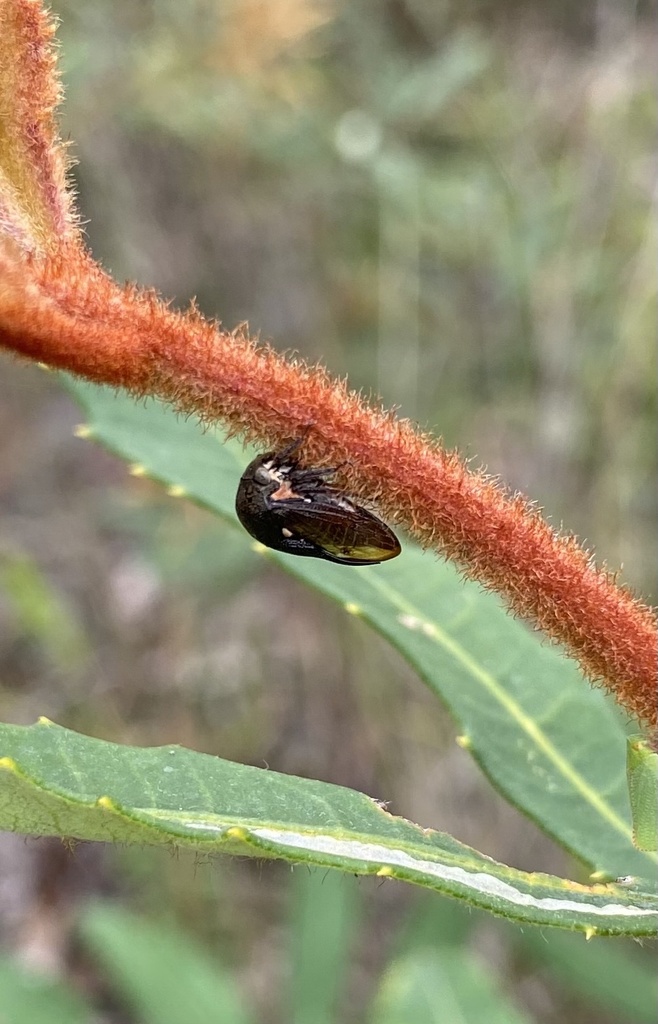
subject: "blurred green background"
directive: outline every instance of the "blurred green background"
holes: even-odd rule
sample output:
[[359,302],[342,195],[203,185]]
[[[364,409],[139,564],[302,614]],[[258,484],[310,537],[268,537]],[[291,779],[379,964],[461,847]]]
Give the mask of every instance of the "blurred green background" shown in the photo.
[[[117,277],[156,287],[182,307],[195,295],[203,311],[231,327],[242,320],[281,350],[295,350],[390,404],[538,502],[553,521],[569,527],[650,601],[656,598],[654,379],[655,294],[653,13],[651,5],[612,0],[534,3],[494,0],[449,5],[439,0],[223,0],[217,3],[167,0],[56,2],[66,97],[61,126],[77,162],[74,177],[88,241],[96,257]],[[443,830],[518,868],[579,874],[580,869],[494,793],[454,740],[455,729],[400,658],[361,624],[249,555],[227,528],[149,483],[128,477],[124,464],[72,435],[80,414],[52,377],[3,357],[0,388],[0,718],[27,724],[40,714],[90,734],[141,744],[178,742],[225,757],[351,786],[390,802],[391,811]],[[143,1008],[125,1002],[73,929],[89,895],[105,895],[195,940],[232,976],[260,1022],[366,1021],[392,961],[402,949],[452,942],[488,969],[524,1018],[545,1024],[602,1024],[647,1019],[631,1001],[645,950],[609,941],[627,972],[600,994],[611,968],[595,942],[560,956],[558,940],[521,932],[393,883],[342,880],[332,897],[358,906],[347,963],[319,958],[299,969],[303,914],[314,903],[297,876],[279,865],[169,858],[160,851],[62,847],[0,836],[0,946],[86,995],[111,1023],[151,1019]],[[345,978],[337,1016],[292,1011],[291,997],[318,974]],[[332,936],[331,899],[311,915]],[[457,1016],[384,1016],[372,1020],[457,1021]]]

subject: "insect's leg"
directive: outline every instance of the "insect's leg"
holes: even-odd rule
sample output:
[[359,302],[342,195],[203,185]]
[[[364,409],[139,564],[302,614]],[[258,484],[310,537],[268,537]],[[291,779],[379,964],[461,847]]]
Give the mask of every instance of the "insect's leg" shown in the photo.
[[296,469],[291,472],[290,479],[293,489],[297,489],[305,491],[321,489],[330,490],[327,486],[326,482],[326,478],[333,476],[336,471],[334,467],[329,467],[325,468],[320,468]]

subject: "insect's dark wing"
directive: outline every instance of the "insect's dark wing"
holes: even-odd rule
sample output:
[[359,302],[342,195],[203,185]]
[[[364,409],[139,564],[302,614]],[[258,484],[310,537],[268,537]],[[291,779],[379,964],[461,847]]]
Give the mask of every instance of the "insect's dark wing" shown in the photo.
[[281,512],[285,507],[285,526],[295,535],[315,544],[322,552],[321,557],[344,564],[368,564],[377,563],[397,556],[401,550],[397,538],[387,525],[370,512],[346,501],[338,503],[281,501]]

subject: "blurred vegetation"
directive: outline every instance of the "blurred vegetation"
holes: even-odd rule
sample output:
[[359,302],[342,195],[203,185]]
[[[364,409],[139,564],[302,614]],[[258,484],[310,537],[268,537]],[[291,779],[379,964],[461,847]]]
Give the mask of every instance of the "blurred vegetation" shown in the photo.
[[[649,4],[589,0],[577,5],[489,0],[449,6],[439,0],[225,0],[57,2],[66,94],[62,131],[74,140],[75,180],[90,247],[115,276],[154,285],[182,306],[195,294],[203,311],[230,326],[244,319],[281,349],[294,349],[383,398],[534,498],[552,518],[578,533],[633,586],[655,601],[654,375],[655,284],[653,55],[656,31]],[[203,512],[167,498],[100,451],[71,437],[79,413],[46,375],[3,359],[0,387],[0,716],[21,723],[43,714],[79,730],[141,744],[171,742],[352,786],[392,801],[392,810],[445,829],[490,854],[529,869],[567,871],[563,855],[491,792],[454,739],[454,725],[429,713],[429,699],[402,661],[358,623],[273,571],[236,560],[226,530]],[[37,927],[55,901],[72,905],[99,890],[121,896],[150,918],[167,909],[179,928],[233,963],[262,1021],[288,1021],[277,992],[291,968],[279,939],[288,929],[279,867],[169,860],[154,851],[132,851],[116,861],[74,858],[83,881],[68,882],[72,869],[8,839],[0,855],[15,896],[0,895],[0,940],[28,962],[42,967],[49,944]],[[476,926],[481,955],[529,1020],[581,1024],[645,1020],[608,991],[603,1007],[563,978],[571,959],[489,920]],[[363,1020],[413,902],[401,886],[359,883],[368,911],[341,1021]],[[90,988],[72,953],[56,958],[55,971]],[[108,1021],[142,1020],[109,1002]],[[627,953],[638,970],[643,950]]]

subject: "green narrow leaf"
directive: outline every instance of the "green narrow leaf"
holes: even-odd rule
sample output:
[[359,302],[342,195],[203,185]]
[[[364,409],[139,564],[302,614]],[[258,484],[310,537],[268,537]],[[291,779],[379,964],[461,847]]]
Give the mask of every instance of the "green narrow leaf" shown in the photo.
[[141,1024],[206,1024],[223,1021],[232,1024],[247,1024],[251,1019],[244,1009],[243,1002],[230,974],[197,943],[174,927],[145,921],[117,907],[98,905],[89,909],[81,919],[80,930],[85,944],[92,949],[112,980],[115,991],[119,992],[134,1011]]
[[628,737],[627,746],[627,774],[633,824],[633,834],[634,842],[638,849],[645,851],[655,851],[658,847],[658,755],[642,737]]
[[63,984],[28,970],[16,962],[3,956],[0,960],[0,1023],[5,1024],[59,1024],[64,1021],[68,1024],[91,1024],[96,1018],[92,1011],[76,993]]
[[210,852],[288,860],[410,882],[462,899],[509,918],[601,934],[654,935],[658,926],[658,897],[620,884],[586,886],[547,875],[517,871],[490,859],[446,835],[390,815],[374,800],[342,787],[237,764],[175,746],[156,748],[126,747],[82,736],[43,720],[32,727],[0,725],[0,828],[32,834],[70,836],[92,840],[185,846]]
[[592,1019],[596,1019],[596,1008],[605,1013],[617,1013],[626,1024],[655,1024],[658,999],[658,979],[652,964],[643,965],[629,954],[640,950],[626,949],[626,943],[602,941],[583,942],[582,937],[560,933],[554,930],[549,933],[527,930],[519,942],[518,931],[513,932],[519,956],[526,958],[560,981],[562,985],[581,999],[590,1009]]
[[530,1019],[522,1014],[501,991],[494,976],[473,953],[451,946],[434,949],[420,949],[393,963],[385,975],[375,999],[369,1019],[370,1024],[481,1024],[530,1024]]
[[[354,569],[257,549],[291,573],[338,602],[350,613],[362,617],[399,649],[431,689],[441,696],[459,723],[461,741],[504,795],[576,856],[609,877],[633,875],[653,880],[657,858],[633,846],[625,771],[625,736],[607,700],[584,681],[574,664],[508,615],[497,599],[472,583],[464,583],[454,569],[407,542],[401,557],[380,566]],[[87,434],[138,465],[140,469],[237,525],[233,504],[239,478],[248,458],[237,444],[221,445],[214,434],[179,418],[156,402],[138,403],[113,391],[73,382],[70,387],[88,411]]]
[[294,1024],[329,1024],[340,1019],[336,1012],[339,998],[346,988],[350,946],[356,922],[360,900],[355,880],[335,872],[300,868],[293,876],[293,912],[291,924],[293,951],[291,967],[290,998],[291,1013],[285,1016]]
[[4,591],[20,627],[27,635],[33,637],[44,646],[56,664],[64,670],[78,669],[88,655],[88,647],[85,636],[61,597],[50,585],[34,563],[24,555],[0,553],[0,591]]
[[419,893],[418,898],[398,936],[397,953],[402,956],[423,946],[436,947],[450,946],[463,947],[468,941],[470,935],[480,919],[473,909],[457,901],[433,897],[425,893]]

